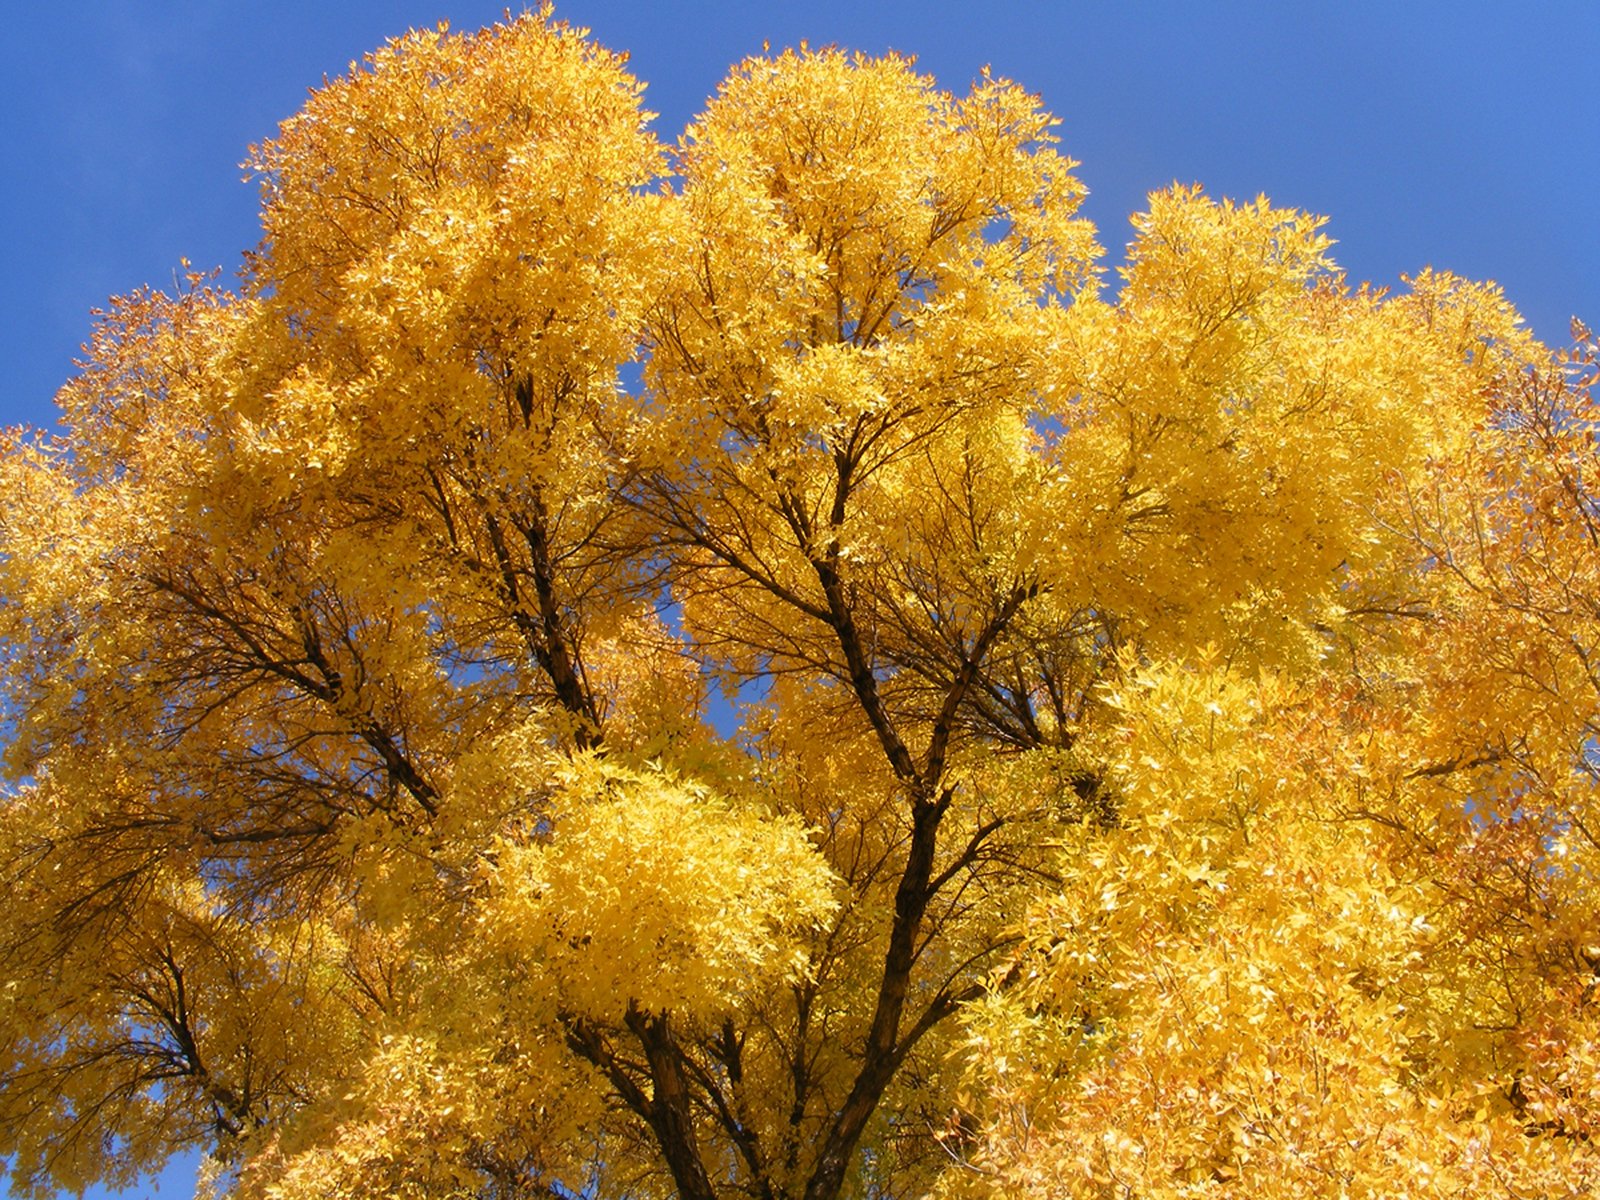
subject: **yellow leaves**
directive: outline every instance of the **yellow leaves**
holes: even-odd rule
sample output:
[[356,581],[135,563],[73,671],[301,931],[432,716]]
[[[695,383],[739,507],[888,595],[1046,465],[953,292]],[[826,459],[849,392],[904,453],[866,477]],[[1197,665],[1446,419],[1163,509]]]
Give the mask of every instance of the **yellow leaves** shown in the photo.
[[[470,36],[416,31],[370,56],[364,66],[314,94],[303,113],[282,127],[279,138],[254,149],[249,166],[265,179],[267,241],[271,252],[257,267],[292,307],[318,311],[317,288],[335,288],[346,271],[371,264],[367,255],[395,248],[401,271],[431,271],[427,244],[441,240],[473,242],[492,223],[505,242],[496,255],[511,285],[540,272],[542,255],[558,252],[561,234],[578,231],[622,190],[645,180],[655,167],[654,150],[643,134],[637,84],[622,70],[620,60],[545,16],[530,14]],[[517,268],[519,243],[536,231],[546,234],[524,268]],[[455,251],[437,256],[460,271],[464,255]],[[467,279],[485,287],[492,282],[469,268]],[[558,225],[540,228],[559,212]]]
[[[328,385],[322,413],[359,464],[378,473],[396,462],[413,471],[440,442],[457,448],[518,421],[512,393],[520,386],[536,397],[571,396],[584,405],[606,400],[617,364],[634,354],[644,293],[657,261],[657,205],[640,191],[659,171],[659,150],[644,131],[637,86],[617,58],[544,15],[529,15],[473,35],[415,32],[370,57],[365,67],[315,93],[303,113],[252,154],[251,167],[264,178],[266,244],[253,261],[253,285],[292,337],[292,344]],[[267,383],[281,407],[292,410],[295,395]],[[258,421],[294,423],[290,410]]]
[[1253,315],[1295,301],[1310,281],[1334,269],[1326,253],[1332,241],[1319,232],[1326,219],[1291,210],[1274,209],[1264,196],[1244,205],[1206,203],[1198,185],[1150,194],[1150,211],[1132,218],[1139,235],[1132,247],[1121,302],[1136,311],[1170,307],[1173,317],[1188,322],[1174,326],[1183,344],[1205,347],[1206,362],[1219,363],[1228,352],[1244,347],[1239,339]]
[[[148,873],[137,905],[124,904],[114,913],[78,913],[76,924],[36,921],[36,908],[5,914],[8,965],[26,984],[5,989],[7,1042],[0,1054],[0,1074],[8,1082],[0,1103],[18,1181],[46,1169],[58,1180],[87,1184],[101,1178],[128,1179],[200,1137],[193,1113],[208,1112],[223,1125],[239,1121],[241,1098],[253,1095],[277,1106],[307,1087],[318,1062],[350,1053],[348,1012],[315,968],[327,945],[316,930],[288,921],[238,922],[185,873],[169,870]],[[118,1124],[118,1141],[80,1135],[85,1114],[109,1107]],[[87,879],[79,903],[93,908],[96,893]],[[38,881],[40,887],[58,892],[65,881]]]
[[125,473],[154,480],[168,480],[181,469],[181,440],[187,440],[208,417],[235,329],[248,315],[249,305],[216,286],[210,279],[190,275],[187,288],[172,297],[145,289],[115,299],[100,313],[78,374],[56,396],[68,425],[74,432],[77,468],[88,478],[107,478]]
[[[1336,609],[1383,603],[1418,560],[1391,509],[1397,487],[1417,487],[1463,434],[1460,405],[1480,405],[1484,382],[1528,353],[1512,316],[1469,287],[1424,275],[1413,295],[1390,298],[1346,290],[1329,257],[1318,219],[1257,202],[1239,206],[1211,201],[1194,188],[1152,195],[1150,212],[1137,219],[1126,284],[1116,305],[1078,302],[1065,315],[1046,416],[1060,432],[1044,449],[1059,502],[1063,567],[1092,577],[1094,603],[1128,615],[1154,643],[1179,648],[1209,640],[1227,642],[1267,663],[1314,660],[1322,642],[1307,629]],[[1422,314],[1455,305],[1449,333]]]
[[334,1093],[323,1097],[297,1129],[267,1140],[242,1168],[234,1195],[270,1200],[381,1195],[418,1198],[471,1193],[483,1160],[524,1161],[525,1167],[544,1172],[585,1171],[582,1152],[564,1153],[556,1148],[595,1113],[551,1049],[526,1043],[515,1058],[495,1057],[486,1043],[466,1030],[406,1030],[385,1035],[363,1064],[347,1064],[348,1074]]
[[785,429],[798,443],[821,434],[831,440],[844,440],[854,424],[883,410],[888,402],[873,377],[872,365],[847,345],[837,343],[815,347],[794,360],[780,360],[774,367],[772,384],[774,407]]
[[[774,391],[778,420],[809,428],[815,415],[804,401],[790,415],[770,372],[831,344],[856,350],[897,345],[900,357],[871,363],[877,390],[897,403],[913,402],[911,382],[927,376],[936,388],[951,389],[960,370],[1013,359],[1015,339],[1039,323],[1035,298],[1049,278],[1083,275],[1093,242],[1073,213],[1082,192],[1041,139],[1047,120],[1015,86],[987,81],[964,102],[937,91],[899,58],[871,60],[825,51],[749,60],[737,68],[681,148],[687,238],[677,280],[657,323],[656,385],[669,397],[714,387],[730,414]],[[842,364],[849,356],[833,352],[816,364]]]
[[[1597,1165],[1581,1144],[1559,1138],[1531,1151],[1529,1140],[1587,1118],[1580,1104],[1542,1125],[1529,1101],[1538,1076],[1540,1105],[1550,1104],[1557,1087],[1542,1084],[1542,1052],[1518,1046],[1585,1045],[1588,1035],[1572,1025],[1548,1040],[1535,1033],[1577,994],[1566,978],[1514,967],[1502,920],[1483,911],[1511,901],[1463,881],[1448,882],[1441,858],[1532,864],[1515,828],[1484,830],[1494,847],[1433,848],[1427,875],[1416,873],[1414,812],[1397,794],[1384,798],[1336,764],[1362,739],[1334,697],[1306,695],[1267,677],[1252,685],[1223,670],[1146,664],[1119,695],[1113,769],[1120,801],[1118,826],[1084,830],[1065,853],[1061,894],[1035,907],[1026,924],[1027,948],[968,1025],[977,1068],[997,1106],[989,1140],[977,1160],[999,1193],[1018,1186],[1094,1196],[1091,1178],[1119,1180],[1147,1195],[1177,1196],[1218,1181],[1265,1196],[1323,1196],[1328,1178],[1343,1179],[1351,1195],[1386,1195],[1402,1177],[1415,1194],[1446,1196],[1508,1180],[1531,1193],[1580,1194]],[[1005,1105],[1030,1103],[1027,1137],[1019,1136]],[[1082,1030],[1079,1036],[1038,1037],[1047,1020]]]
[[[903,223],[926,226],[916,194],[928,176],[928,132],[942,117],[943,98],[900,57],[873,60],[828,51],[787,51],[775,59],[751,58],[734,69],[703,118],[691,127],[682,151],[691,187],[715,187],[715,174],[765,187],[774,223],[803,235],[831,229],[848,238],[853,232],[869,244]],[[814,243],[826,263],[829,253],[827,242]]]
[[331,484],[339,478],[354,447],[348,426],[339,416],[340,396],[325,377],[310,367],[301,367],[281,383],[271,396],[264,424],[240,416],[231,430],[231,451],[223,467],[223,485],[237,488],[236,495],[260,506],[266,513],[292,502],[311,508],[329,503],[334,494]]
[[495,850],[490,895],[483,915],[483,937],[547,975],[553,1004],[584,1014],[619,1019],[630,1005],[648,1012],[683,1012],[712,1017],[730,1008],[753,991],[800,977],[808,966],[803,934],[834,909],[831,875],[800,826],[657,773],[632,773],[596,760],[577,760],[569,769],[548,817],[523,841],[505,841]]

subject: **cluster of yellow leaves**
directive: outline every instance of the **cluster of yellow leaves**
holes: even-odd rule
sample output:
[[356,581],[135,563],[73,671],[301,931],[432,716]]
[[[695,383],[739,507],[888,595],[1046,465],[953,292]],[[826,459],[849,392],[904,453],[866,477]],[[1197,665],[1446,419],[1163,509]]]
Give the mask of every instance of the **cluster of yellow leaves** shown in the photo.
[[831,875],[797,822],[773,820],[759,808],[731,806],[698,786],[653,773],[631,774],[595,761],[580,761],[569,767],[546,818],[548,832],[494,849],[490,897],[481,908],[482,935],[494,950],[550,976],[552,1000],[577,1013],[618,1019],[629,1005],[651,1012],[678,1012],[695,1019],[719,1017],[753,992],[803,977],[808,967],[803,946],[793,935],[821,922],[834,907]]
[[1062,891],[1029,912],[1025,944],[1002,985],[968,1015],[987,1138],[946,1181],[950,1194],[1343,1196],[1587,1196],[1600,1181],[1600,1159],[1589,1146],[1596,1082],[1593,936],[1600,900],[1586,850],[1540,813],[1497,820],[1446,792],[1407,759],[1402,719],[1352,695],[1308,692],[1266,675],[1254,682],[1217,667],[1138,669],[1120,696],[1110,761],[1121,801],[1114,829],[1085,824],[1062,846]]

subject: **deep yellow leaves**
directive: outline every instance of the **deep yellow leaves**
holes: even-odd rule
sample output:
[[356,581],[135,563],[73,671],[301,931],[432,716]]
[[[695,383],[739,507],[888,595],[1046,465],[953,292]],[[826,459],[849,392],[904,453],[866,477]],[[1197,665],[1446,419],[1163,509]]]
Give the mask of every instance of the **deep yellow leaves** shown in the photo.
[[582,1014],[619,1020],[629,1004],[647,1011],[716,1017],[751,991],[802,979],[809,967],[794,934],[816,925],[835,908],[830,875],[798,823],[771,819],[758,808],[733,809],[726,801],[656,773],[632,774],[590,760],[569,767],[547,815],[548,831],[495,848],[490,895],[484,906],[482,936],[500,953],[552,976],[551,1003]]
[[[673,150],[656,143],[623,60],[541,12],[473,34],[409,33],[318,91],[249,161],[263,184],[265,237],[236,296],[195,274],[175,298],[141,291],[112,304],[62,397],[64,436],[7,435],[0,475],[0,616],[10,740],[0,824],[0,1151],[34,1192],[127,1177],[185,1145],[212,1149],[218,1186],[249,1198],[613,1194],[651,1197],[1588,1195],[1597,1177],[1600,649],[1592,344],[1557,360],[1528,336],[1495,288],[1424,272],[1395,295],[1348,287],[1315,216],[1176,188],[1149,198],[1119,288],[1105,292],[1079,183],[1036,97],[986,74],[963,96],[942,91],[907,60],[802,49],[743,61]],[[719,731],[706,722],[716,687],[742,698]]]
[[1217,669],[1142,672],[1121,695],[1111,768],[1122,802],[1116,829],[1083,826],[1062,848],[1063,890],[1028,917],[1029,939],[999,990],[969,1020],[984,1095],[992,1106],[991,1138],[952,1191],[1094,1196],[1110,1185],[1142,1195],[1461,1195],[1506,1188],[1514,1195],[1584,1195],[1600,1176],[1584,1135],[1592,1092],[1592,972],[1582,930],[1595,917],[1588,872],[1549,854],[1563,818],[1530,814],[1496,823],[1449,804],[1421,803],[1436,777],[1391,763],[1398,748],[1361,726],[1395,719],[1354,696],[1291,692],[1269,677],[1254,685]]

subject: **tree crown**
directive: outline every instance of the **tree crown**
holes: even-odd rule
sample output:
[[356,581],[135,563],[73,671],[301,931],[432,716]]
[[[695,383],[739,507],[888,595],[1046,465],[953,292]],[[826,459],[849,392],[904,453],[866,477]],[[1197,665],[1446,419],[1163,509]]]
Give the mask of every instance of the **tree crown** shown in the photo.
[[[1425,271],[1395,295],[1348,287],[1315,216],[1178,187],[1150,196],[1118,287],[1106,290],[1079,183],[1036,97],[987,75],[956,97],[901,60],[803,48],[741,62],[675,148],[657,143],[624,60],[541,12],[474,33],[412,32],[321,89],[249,159],[262,184],[264,239],[233,292],[209,275],[113,301],[62,396],[63,435],[6,435],[0,553],[8,786],[1,808],[0,1148],[25,1192],[129,1179],[186,1145],[210,1149],[215,1187],[236,1196],[789,1196],[1587,1194],[1596,1182],[1596,618],[1595,341],[1555,356],[1532,338],[1495,288]],[[739,696],[737,729],[709,720],[717,686]]]

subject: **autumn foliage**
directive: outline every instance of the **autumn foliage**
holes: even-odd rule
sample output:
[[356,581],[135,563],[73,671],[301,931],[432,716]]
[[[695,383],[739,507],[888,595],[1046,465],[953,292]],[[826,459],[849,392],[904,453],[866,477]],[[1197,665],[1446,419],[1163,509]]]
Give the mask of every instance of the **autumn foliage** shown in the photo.
[[0,807],[0,1144],[20,1195],[133,1178],[183,1147],[209,1149],[208,1187],[239,1198],[478,1197],[1581,1197],[1600,1189],[1600,544],[1592,339],[1559,356],[1534,341],[1495,288],[1425,271],[1393,295],[1346,284],[1316,217],[1178,188],[1151,197],[1114,286],[1078,207],[1084,192],[1035,98],[997,77],[950,95],[905,61],[806,49],[741,62],[675,147],[657,143],[622,59],[540,14],[472,34],[410,33],[319,90],[249,161],[262,186],[264,239],[231,291],[210,275],[113,301],[61,399],[62,432],[6,435],[0,569],[7,786]]

